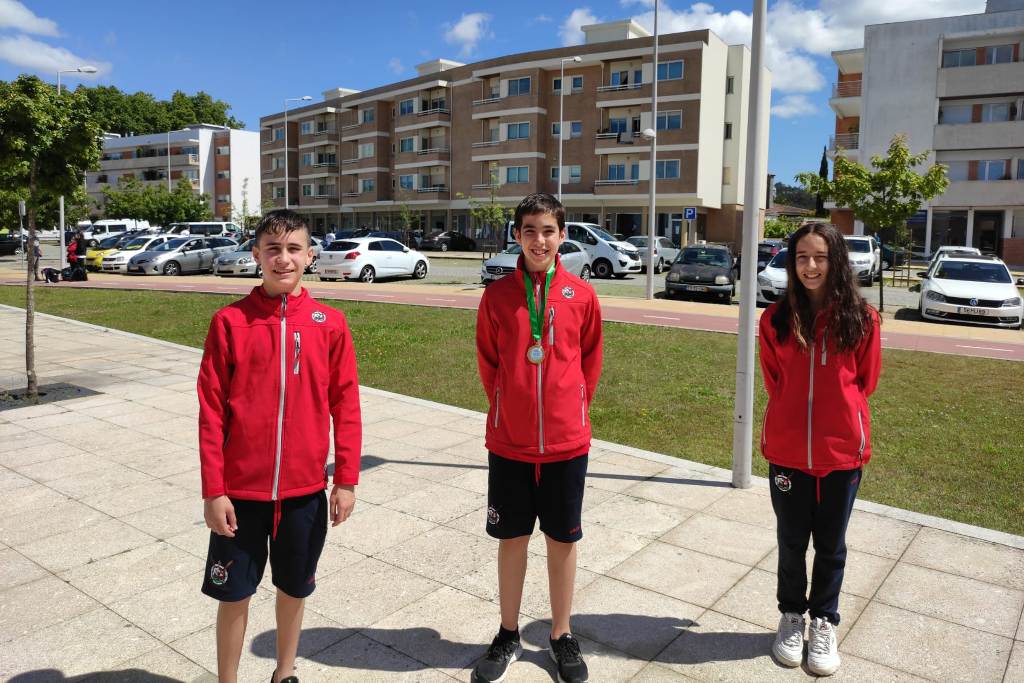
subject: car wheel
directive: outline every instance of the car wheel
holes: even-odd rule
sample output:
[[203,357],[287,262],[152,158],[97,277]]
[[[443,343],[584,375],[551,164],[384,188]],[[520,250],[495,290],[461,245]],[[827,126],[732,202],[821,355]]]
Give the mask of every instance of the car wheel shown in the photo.
[[589,282],[591,278],[591,270],[589,265],[584,265],[580,273],[580,279],[586,282]]
[[426,277],[428,269],[427,268],[427,264],[422,260],[417,262],[414,268],[413,273],[413,279],[423,279]]
[[318,272],[318,259],[314,258],[311,263],[306,269],[306,273],[314,274]]
[[605,259],[600,259],[592,265],[594,277],[601,278],[607,278],[611,276],[612,272],[612,264]]
[[371,265],[366,265],[361,271],[359,275],[359,281],[366,283],[373,283],[375,278],[375,270]]
[[657,274],[661,274],[664,269],[664,261],[659,258],[658,262],[655,264],[654,273]]
[[439,248],[441,252],[447,252],[448,250],[448,244],[446,243],[441,243],[440,247]]
[[177,276],[181,274],[181,268],[179,263],[175,261],[168,261],[163,268],[163,274],[171,276]]
[[882,269],[883,271],[888,270],[890,270],[890,263],[887,261],[883,260],[882,265]]
[[90,239],[87,244],[89,248],[94,248],[98,246],[98,241],[94,239]]
[[260,278],[262,278],[263,274],[262,267],[258,264],[255,269],[255,277]]

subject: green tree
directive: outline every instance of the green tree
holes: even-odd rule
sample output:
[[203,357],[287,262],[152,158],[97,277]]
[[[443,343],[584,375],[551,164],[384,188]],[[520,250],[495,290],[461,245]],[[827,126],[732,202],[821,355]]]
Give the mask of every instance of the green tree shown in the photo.
[[[10,193],[23,195],[26,199],[26,220],[30,243],[35,237],[40,209],[60,195],[73,196],[82,185],[84,171],[97,166],[100,154],[99,139],[100,129],[90,111],[85,97],[75,92],[64,91],[58,96],[54,88],[37,77],[24,75],[12,82],[0,82],[0,186]],[[35,270],[35,251],[29,248],[26,282],[26,395],[31,401],[38,398],[38,386],[35,370],[33,277]]]
[[223,101],[214,99],[208,94],[202,91],[190,96],[181,91],[176,91],[169,100],[158,100],[152,94],[141,91],[129,94],[113,86],[80,86],[75,90],[86,98],[102,130],[122,135],[158,133],[200,123],[206,123],[243,129],[244,123],[229,115],[230,105]]
[[[823,151],[819,166],[818,176],[824,181],[828,182],[829,170],[827,156],[827,148],[823,146]],[[815,203],[814,208],[816,217],[824,217],[829,215],[824,206],[824,199],[820,192],[815,194]]]
[[786,238],[799,227],[799,220],[783,217],[767,218],[764,224],[764,238]]
[[874,155],[871,159],[872,170],[847,159],[841,150],[834,163],[834,180],[823,179],[817,174],[806,172],[798,174],[795,178],[808,190],[835,202],[837,206],[848,208],[873,232],[891,228],[897,245],[906,245],[910,239],[905,222],[918,211],[922,203],[942,194],[949,185],[945,165],[935,164],[920,173],[916,170],[926,162],[928,151],[911,155],[905,136],[897,135],[892,139],[886,156]]
[[[489,227],[494,237],[494,246],[497,247],[501,242],[499,235],[513,214],[512,209],[497,202],[498,172],[495,164],[491,164],[489,174],[488,199],[483,201],[471,196],[468,200],[470,215],[478,229],[483,231]],[[462,193],[457,193],[457,198],[463,198]]]
[[[267,202],[264,202],[253,212],[248,197],[248,186],[249,178],[244,178],[242,185],[242,202],[240,207],[236,207],[232,204],[232,220],[242,228],[247,235],[256,229],[255,228],[264,213],[268,210],[266,207]],[[273,206],[272,201],[269,205]]]
[[814,195],[808,192],[801,187],[787,184],[780,182],[776,182],[774,186],[775,191],[775,195],[774,199],[775,203],[807,209],[815,209],[815,199]]
[[398,218],[399,225],[406,231],[413,231],[419,229],[420,225],[420,214],[411,210],[407,203],[403,202],[400,206]]
[[116,188],[107,185],[101,191],[104,197],[103,204],[104,214],[109,217],[141,220],[146,218],[148,212],[147,199],[142,182],[133,177],[122,176],[118,179]]
[[121,177],[117,189],[107,186],[102,191],[104,195],[104,211],[107,216],[122,218],[130,218],[149,221],[153,225],[165,226],[177,222],[203,221],[210,220],[212,215],[209,205],[209,194],[195,194],[191,180],[184,178],[179,179],[173,190],[168,190],[163,183],[153,186],[145,186],[138,179]]

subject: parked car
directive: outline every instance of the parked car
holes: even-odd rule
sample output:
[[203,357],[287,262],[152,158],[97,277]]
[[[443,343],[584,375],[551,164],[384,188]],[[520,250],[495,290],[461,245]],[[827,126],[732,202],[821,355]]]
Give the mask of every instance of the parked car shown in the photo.
[[[566,222],[567,239],[577,242],[588,253],[593,277],[603,278],[612,277],[624,278],[631,273],[640,273],[642,266],[637,248],[628,242],[618,240],[594,223]],[[514,222],[510,220],[506,225],[504,236],[506,245],[514,244],[513,228]]]
[[89,247],[96,247],[103,238],[130,232],[146,231],[152,228],[147,220],[125,219],[104,219],[94,223],[88,228],[82,231]]
[[221,221],[206,221],[202,222],[185,222],[172,224],[162,231],[169,233],[184,236],[228,237],[237,240],[241,235],[241,228],[234,223]]
[[[653,272],[658,274],[669,267],[681,250],[668,237],[657,237],[655,243]],[[636,247],[640,258],[642,272],[646,272],[646,265],[648,261],[647,249],[648,237],[639,235],[629,237],[626,241]]]
[[941,246],[932,253],[928,266],[928,270],[933,269],[935,265],[939,260],[950,257],[981,255],[981,251],[977,248],[973,247],[948,245],[946,246]]
[[904,265],[906,262],[906,251],[903,249],[897,249],[887,244],[883,244],[880,248],[882,262],[881,267],[883,271]]
[[170,236],[150,233],[141,235],[128,235],[128,241],[110,253],[104,256],[101,263],[102,272],[126,273],[130,259],[138,253],[151,250],[172,238]]
[[784,248],[775,254],[757,276],[757,302],[767,305],[777,300],[784,295],[787,287],[788,279],[786,264],[788,257],[788,249]]
[[190,272],[204,272],[212,269],[214,258],[223,253],[237,250],[237,242],[229,238],[217,237],[208,238],[196,237],[180,237],[171,239],[152,249],[133,256],[128,262],[127,273],[151,275],[161,274],[166,275],[178,275]]
[[[504,251],[486,260],[481,268],[481,282],[486,285],[516,271],[517,264],[523,248],[518,244],[513,244]],[[565,240],[559,247],[560,260],[563,267],[569,272],[586,281],[590,281],[591,273],[588,255],[581,245],[571,240]]]
[[1004,262],[993,256],[972,255],[968,256],[950,256],[938,260],[932,269],[917,273],[921,278],[919,308],[921,317],[926,320],[967,322],[976,324],[1020,329],[1024,320],[1024,308],[1018,286],[1024,286],[1024,277],[1014,281]]
[[85,261],[85,265],[88,270],[95,271],[100,271],[105,257],[117,251],[123,246],[129,242],[133,237],[133,233],[120,233],[102,239],[97,245],[89,247],[86,252]]
[[[229,252],[220,254],[213,262],[212,274],[219,276],[249,276],[262,277],[262,269],[253,257],[252,250],[255,240],[250,238]],[[313,261],[306,269],[305,273],[316,273],[320,254],[323,248],[323,242],[320,238],[311,236],[311,246],[314,252]]]
[[392,239],[365,237],[345,240],[336,240],[326,247],[321,253],[318,271],[319,279],[325,281],[356,278],[365,283],[372,283],[377,277],[411,276],[416,279],[424,279],[429,272],[429,261],[426,256],[417,250],[413,250]]
[[719,302],[730,303],[735,293],[735,261],[729,247],[722,245],[706,244],[685,247],[674,261],[666,278],[666,296],[672,298],[678,294],[689,295],[713,295]]
[[16,254],[21,250],[21,240],[16,234],[4,234],[0,236],[0,256],[8,256]]
[[759,242],[757,248],[758,255],[757,266],[757,271],[761,272],[779,251],[786,247],[786,241],[781,239],[772,239],[765,239]]
[[873,237],[867,236],[844,236],[849,252],[849,261],[854,277],[858,279],[862,285],[869,285],[880,275],[881,253]]
[[420,244],[420,249],[427,250],[436,250],[444,252],[451,251],[476,251],[476,242],[472,239],[456,231],[435,231],[424,238]]

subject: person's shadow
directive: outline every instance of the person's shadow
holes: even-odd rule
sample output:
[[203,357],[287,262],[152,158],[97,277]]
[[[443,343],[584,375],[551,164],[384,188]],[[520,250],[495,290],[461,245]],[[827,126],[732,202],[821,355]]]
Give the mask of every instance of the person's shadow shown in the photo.
[[91,683],[180,683],[179,679],[172,678],[155,674],[139,669],[127,669],[115,671],[107,671],[95,672],[72,677],[66,677],[63,672],[55,669],[42,669],[18,674],[9,679],[9,683],[76,683],[87,680]]

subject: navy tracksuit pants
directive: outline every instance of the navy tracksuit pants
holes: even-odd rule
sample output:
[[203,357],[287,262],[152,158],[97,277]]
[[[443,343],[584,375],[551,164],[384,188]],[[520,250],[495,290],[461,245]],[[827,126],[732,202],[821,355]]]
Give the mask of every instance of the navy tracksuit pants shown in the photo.
[[[838,626],[840,619],[838,605],[845,567],[847,552],[845,538],[848,523],[861,480],[862,469],[836,470],[819,479],[795,469],[770,464],[769,471],[771,499],[777,520],[778,560],[778,581],[777,596],[780,612],[809,613],[811,618],[822,617]],[[807,592],[806,552],[812,538],[815,551],[809,598]]]

